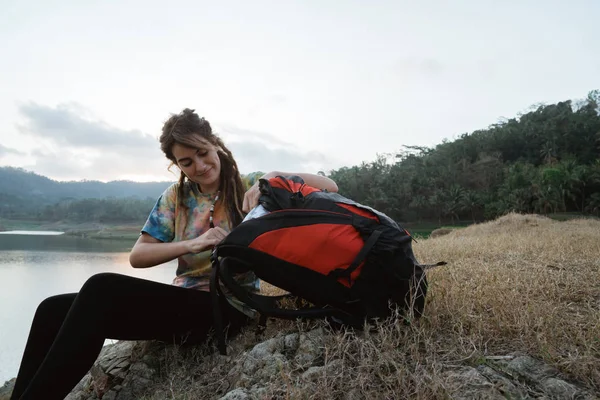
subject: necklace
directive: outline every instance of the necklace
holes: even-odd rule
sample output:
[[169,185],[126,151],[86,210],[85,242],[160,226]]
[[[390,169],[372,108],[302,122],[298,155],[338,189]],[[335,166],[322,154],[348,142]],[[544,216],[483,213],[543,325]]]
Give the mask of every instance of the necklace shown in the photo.
[[215,197],[211,205],[209,212],[209,226],[210,228],[214,228],[214,221],[213,219],[215,204],[218,200],[219,198],[220,192],[221,191],[217,192]]

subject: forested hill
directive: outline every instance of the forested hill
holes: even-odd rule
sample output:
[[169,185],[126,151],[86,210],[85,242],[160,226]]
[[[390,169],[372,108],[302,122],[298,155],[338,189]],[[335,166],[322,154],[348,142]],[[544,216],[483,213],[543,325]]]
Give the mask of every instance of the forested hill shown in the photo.
[[[58,221],[76,223],[84,222],[119,223],[133,222],[140,223],[144,221],[160,194],[173,182],[153,182],[113,181],[105,183],[97,181],[72,181],[68,182],[56,181],[19,168],[0,167],[0,219],[29,220],[53,222]],[[244,176],[248,184],[263,173],[258,171]]]
[[[105,183],[97,181],[76,181],[66,182],[56,181],[19,168],[5,167],[0,167],[0,217],[51,220],[61,220],[65,215],[56,211],[69,209],[76,213],[69,213],[69,217],[90,220],[99,208],[106,210],[102,215],[110,215],[114,218],[123,218],[126,213],[114,211],[125,208],[126,204],[133,208],[143,208],[143,213],[147,213],[155,200],[171,183],[167,182],[150,182],[114,181]],[[126,221],[137,218],[132,216],[123,219]]]
[[98,181],[72,181],[66,182],[53,180],[19,168],[5,167],[0,167],[0,194],[7,196],[15,196],[24,200],[34,197],[46,203],[54,203],[63,199],[103,198],[112,197],[120,198],[129,197],[135,197],[144,198],[148,197],[157,198],[172,182],[153,182],[113,181],[105,183]]
[[342,194],[386,212],[398,221],[432,220],[450,222],[460,219],[475,220],[490,219],[511,211],[531,213],[578,212],[598,215],[600,211],[600,91],[594,89],[583,101],[567,101],[541,106],[516,118],[505,120],[484,129],[462,135],[454,141],[446,141],[432,148],[412,146],[394,155],[394,162],[389,162],[389,157],[382,157],[372,162],[333,171],[330,175],[337,183]]

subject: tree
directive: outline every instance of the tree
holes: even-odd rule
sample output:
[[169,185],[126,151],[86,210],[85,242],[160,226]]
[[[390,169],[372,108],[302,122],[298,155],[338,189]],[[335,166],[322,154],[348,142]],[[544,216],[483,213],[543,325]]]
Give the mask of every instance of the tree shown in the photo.
[[585,209],[588,212],[593,214],[597,216],[600,216],[600,193],[595,193],[590,196]]
[[470,211],[471,215],[471,219],[474,224],[475,222],[475,212],[479,209],[482,204],[481,199],[477,192],[473,191],[465,191],[462,197],[462,203],[463,209]]

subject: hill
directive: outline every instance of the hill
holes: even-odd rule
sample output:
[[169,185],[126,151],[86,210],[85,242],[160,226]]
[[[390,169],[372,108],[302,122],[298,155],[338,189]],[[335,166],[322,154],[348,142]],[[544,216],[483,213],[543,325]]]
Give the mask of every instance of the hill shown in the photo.
[[565,212],[600,214],[600,90],[590,92],[584,101],[567,100],[553,104],[538,105],[527,112],[512,118],[506,118],[485,128],[458,135],[455,140],[443,142],[433,147],[405,146],[403,150],[384,155],[372,162],[331,171],[330,177],[336,181],[341,193],[357,201],[384,211],[396,220],[406,222],[437,221],[438,225],[460,221],[479,221],[493,219],[511,211],[542,214]]
[[171,182],[148,182],[118,181],[104,182],[87,180],[62,182],[51,179],[20,168],[6,167],[0,167],[0,195],[4,197],[3,201],[19,199],[17,200],[28,202],[36,202],[40,204],[52,204],[65,199],[104,198],[112,197],[117,198],[135,197],[143,199],[148,197],[157,198]]
[[[61,230],[72,231],[73,224],[90,223],[110,223],[114,224],[134,223],[136,228],[144,221],[159,195],[166,189],[172,182],[148,182],[114,181],[105,183],[97,181],[61,182],[18,168],[0,167],[0,230],[24,228],[44,230],[49,223],[61,222],[60,226],[54,227]],[[85,231],[97,231],[96,227],[80,227]]]

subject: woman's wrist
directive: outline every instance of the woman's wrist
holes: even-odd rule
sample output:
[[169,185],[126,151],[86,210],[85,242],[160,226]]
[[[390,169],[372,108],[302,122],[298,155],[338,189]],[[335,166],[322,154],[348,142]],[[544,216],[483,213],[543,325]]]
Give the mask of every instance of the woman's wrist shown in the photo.
[[179,242],[182,247],[181,254],[182,252],[182,255],[188,254],[193,252],[192,240],[185,240],[180,242]]

